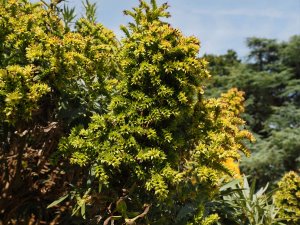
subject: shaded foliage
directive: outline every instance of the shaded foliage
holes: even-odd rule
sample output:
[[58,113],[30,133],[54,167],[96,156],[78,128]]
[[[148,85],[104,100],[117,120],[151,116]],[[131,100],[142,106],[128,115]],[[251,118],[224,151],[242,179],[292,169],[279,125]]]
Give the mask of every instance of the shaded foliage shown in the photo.
[[[237,87],[245,92],[246,113],[242,116],[247,122],[248,127],[254,132],[257,142],[248,146],[253,153],[251,158],[243,160],[241,164],[242,172],[249,174],[258,180],[259,185],[263,185],[270,181],[273,185],[286,172],[292,170],[296,171],[300,166],[299,162],[300,152],[298,141],[300,137],[299,129],[299,104],[300,82],[298,73],[299,49],[297,44],[299,41],[300,36],[293,36],[289,41],[280,43],[273,39],[251,38],[247,39],[247,44],[250,49],[249,57],[249,61],[243,62],[234,61],[226,63],[225,59],[232,56],[232,53],[219,56],[208,55],[204,57],[211,59],[210,61],[220,63],[214,63],[209,65],[212,71],[219,73],[208,83],[209,91],[207,94],[211,96],[218,96],[219,93],[227,90],[232,87]],[[226,73],[221,69],[226,68]]]

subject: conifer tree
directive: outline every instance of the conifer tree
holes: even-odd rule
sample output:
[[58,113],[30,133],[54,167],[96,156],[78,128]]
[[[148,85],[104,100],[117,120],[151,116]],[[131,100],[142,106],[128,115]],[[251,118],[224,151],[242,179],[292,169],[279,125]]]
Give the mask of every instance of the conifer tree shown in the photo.
[[[168,17],[167,4],[159,6],[152,0],[150,4],[140,0],[140,6],[124,13],[134,18],[132,23],[122,29],[126,36],[123,40],[117,57],[120,69],[116,78],[109,81],[107,89],[113,91],[107,113],[93,115],[87,128],[80,126],[73,129],[69,137],[62,140],[60,146],[61,153],[73,163],[89,170],[93,182],[90,204],[111,205],[113,202],[116,206],[115,210],[100,207],[101,217],[106,218],[106,222],[117,219],[128,224],[143,217],[152,224],[188,224],[210,224],[217,220],[217,215],[206,216],[204,204],[217,190],[220,179],[226,174],[231,174],[230,169],[226,167],[226,161],[230,158],[239,160],[240,152],[248,153],[241,140],[252,139],[251,134],[243,129],[244,121],[238,117],[242,110],[242,93],[234,89],[223,95],[218,99],[204,99],[203,83],[209,76],[206,67],[206,61],[198,59],[199,41],[194,37],[187,37],[162,19]],[[144,212],[132,219],[133,211],[141,211],[144,204]],[[101,194],[96,194],[95,184],[100,186]],[[99,202],[99,196],[106,196]]]

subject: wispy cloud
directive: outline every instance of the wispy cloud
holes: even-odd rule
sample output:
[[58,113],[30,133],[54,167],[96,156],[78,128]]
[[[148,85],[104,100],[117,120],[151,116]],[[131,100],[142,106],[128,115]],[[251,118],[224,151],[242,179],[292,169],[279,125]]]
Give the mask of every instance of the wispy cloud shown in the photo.
[[215,0],[214,4],[207,1],[203,0],[201,4],[192,3],[171,8],[173,15],[170,22],[177,27],[179,27],[188,35],[194,35],[200,38],[203,47],[201,52],[223,54],[228,49],[234,49],[238,51],[239,55],[243,56],[247,54],[247,48],[245,42],[246,38],[252,36],[268,38],[274,38],[280,41],[287,40],[291,35],[300,34],[300,3],[295,5],[296,0],[287,0],[290,4],[276,0],[269,2],[269,0],[235,0]]
[[257,17],[262,17],[275,18],[273,19],[280,18],[286,18],[299,20],[300,18],[300,14],[292,13],[287,14],[287,13],[270,9],[252,9],[241,8],[237,9],[223,9],[215,10],[217,9],[212,10],[202,9],[195,9],[191,10],[191,13],[203,15],[216,16],[238,16]]

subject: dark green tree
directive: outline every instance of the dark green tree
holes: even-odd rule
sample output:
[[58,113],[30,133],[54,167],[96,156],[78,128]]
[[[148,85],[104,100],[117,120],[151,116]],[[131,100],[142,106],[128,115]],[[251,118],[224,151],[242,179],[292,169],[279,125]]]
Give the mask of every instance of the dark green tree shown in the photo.
[[[237,63],[228,63],[224,66],[224,60],[218,64],[211,64],[212,71],[223,71],[219,68],[227,68],[227,73],[218,73],[213,77],[208,85],[210,91],[207,94],[215,95],[232,87],[237,87],[245,92],[246,100],[246,112],[243,116],[249,127],[254,133],[257,139],[257,143],[249,146],[253,153],[251,158],[242,161],[242,171],[257,178],[260,185],[263,185],[269,182],[275,183],[286,171],[299,169],[299,147],[298,143],[299,135],[299,90],[300,86],[297,67],[299,59],[299,49],[297,44],[300,36],[294,36],[287,42],[279,43],[275,40],[271,39],[251,38],[247,40],[250,50],[249,57],[249,61]],[[223,58],[227,55],[222,56],[210,56],[210,60]]]
[[287,67],[292,68],[293,71],[296,77],[299,79],[300,75],[300,64],[299,60],[300,46],[300,37],[299,35],[295,35],[290,38],[289,42],[285,44],[285,47],[281,53],[283,62]]
[[268,39],[264,38],[250,37],[252,38],[247,38],[246,43],[250,51],[248,58],[250,60],[250,64],[253,69],[259,71],[271,71],[277,67],[276,63],[279,59],[279,54],[281,46],[277,42],[275,39]]

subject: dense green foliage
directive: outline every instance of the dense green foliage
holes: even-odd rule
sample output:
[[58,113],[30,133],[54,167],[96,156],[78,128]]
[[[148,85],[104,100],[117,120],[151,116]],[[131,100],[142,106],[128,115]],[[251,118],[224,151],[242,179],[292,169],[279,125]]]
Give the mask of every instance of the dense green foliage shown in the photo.
[[277,192],[276,192],[274,196],[275,198],[275,205],[280,208],[279,213],[280,217],[287,221],[287,224],[294,225],[299,224],[300,220],[300,178],[298,174],[294,172],[290,172],[286,174],[285,174],[278,184],[279,188]]
[[[100,24],[95,24],[87,19],[82,18],[77,21],[73,30],[65,26],[59,16],[59,11],[54,3],[48,7],[40,3],[33,4],[26,1],[1,1],[0,14],[0,108],[1,173],[0,178],[1,199],[0,203],[1,219],[5,225],[15,220],[19,223],[27,224],[31,214],[39,220],[55,221],[58,217],[50,210],[45,214],[46,205],[61,196],[70,181],[74,182],[82,179],[70,175],[76,171],[69,167],[67,162],[61,161],[56,165],[50,165],[50,156],[57,152],[57,145],[61,137],[74,125],[89,120],[89,116],[94,112],[104,111],[109,98],[105,83],[115,69],[113,54],[118,44],[113,33],[105,28]],[[71,172],[67,175],[65,171]]]
[[[150,6],[141,0],[139,7],[125,13],[133,17],[134,22],[122,28],[126,35],[122,41],[122,45],[118,57],[121,66],[116,83],[111,89],[115,91],[109,104],[107,112],[103,114],[94,114],[87,128],[77,127],[73,129],[69,137],[61,141],[60,150],[66,157],[70,157],[71,162],[91,170],[92,179],[102,187],[101,194],[110,197],[102,204],[120,200],[125,207],[106,216],[123,216],[128,224],[130,211],[140,211],[144,204],[153,204],[146,218],[153,224],[180,224],[189,219],[182,216],[176,217],[188,204],[197,209],[203,200],[209,199],[217,188],[220,178],[230,171],[226,168],[225,163],[228,158],[239,159],[239,151],[247,153],[241,142],[244,138],[252,138],[249,132],[238,129],[244,122],[237,117],[242,110],[241,103],[243,99],[241,94],[236,90],[232,90],[218,99],[203,99],[202,81],[208,77],[204,60],[197,59],[199,48],[199,41],[193,37],[184,37],[180,32],[161,20],[160,17],[169,16],[165,11],[167,4],[158,8],[153,0]],[[201,223],[201,217],[196,219],[196,224]],[[92,189],[92,194],[98,189]]]
[[[133,19],[128,25],[120,27],[125,36],[120,42],[112,32],[96,21],[94,3],[84,2],[85,14],[82,18],[75,18],[74,9],[59,5],[60,1],[31,3],[27,0],[1,0],[0,5],[0,169],[0,224],[167,224],[189,225],[236,224],[277,224],[281,217],[287,222],[287,213],[282,207],[292,207],[292,213],[297,214],[300,207],[293,205],[293,200],[286,205],[285,199],[299,196],[281,182],[279,186],[285,191],[276,195],[277,205],[273,205],[270,196],[249,186],[246,179],[230,189],[225,183],[240,175],[237,167],[242,155],[249,155],[248,146],[254,151],[253,157],[242,161],[242,170],[258,177],[260,183],[278,179],[285,171],[299,168],[299,95],[299,37],[295,36],[287,43],[278,43],[274,40],[252,38],[247,41],[251,49],[249,63],[240,62],[235,52],[231,50],[225,56],[207,56],[211,73],[206,60],[198,57],[200,46],[196,37],[187,37],[165,21],[169,16],[167,3],[158,7],[155,0],[148,2],[140,0],[139,6],[124,12]],[[259,139],[253,146],[249,141],[254,140],[244,120]],[[234,87],[245,91],[247,113],[243,111],[244,93]],[[299,187],[295,172],[292,181]],[[277,206],[280,214],[273,213]],[[210,73],[217,75],[210,78]]]
[[274,183],[280,179],[284,173],[291,170],[296,171],[300,169],[300,147],[299,143],[300,135],[300,79],[299,74],[300,36],[294,36],[287,42],[279,43],[274,39],[249,38],[247,44],[250,49],[249,60],[245,62],[241,62],[233,51],[228,51],[227,54],[219,56],[209,55],[205,56],[210,63],[210,69],[216,73],[208,85],[208,90],[207,94],[210,96],[218,96],[218,93],[225,91],[232,87],[237,87],[245,92],[246,104],[246,113],[242,116],[247,122],[248,127],[254,134],[257,140],[256,144],[248,145],[253,155],[248,159],[244,159],[241,164],[243,172],[257,179],[260,185],[264,185],[268,182]]
[[[75,203],[71,213],[77,215],[80,210],[81,217],[106,223],[119,219],[121,223],[131,224],[144,218],[152,223],[199,223],[208,224],[218,219],[216,215],[207,216],[203,204],[217,192],[220,178],[233,172],[225,166],[228,159],[238,159],[241,152],[248,153],[241,141],[246,138],[251,139],[251,135],[243,129],[243,121],[238,117],[242,110],[243,95],[234,88],[218,99],[203,99],[203,82],[209,76],[206,67],[206,62],[197,58],[200,43],[193,37],[184,37],[181,33],[159,18],[168,16],[166,4],[158,7],[154,1],[149,5],[141,0],[140,6],[125,13],[133,17],[134,22],[122,28],[126,36],[119,45],[112,32],[95,22],[95,5],[86,1],[86,18],[77,19],[73,28],[69,26],[74,18],[74,10],[67,7],[62,11],[57,7],[56,2],[32,4],[26,1],[10,1],[1,2],[1,97],[1,166],[4,172],[1,177],[2,197],[1,211],[4,223],[11,223],[15,220],[21,223],[31,220],[58,220],[65,223],[62,213],[71,202]],[[40,213],[51,200],[59,199],[49,206],[61,212],[54,219],[50,209],[48,214]],[[31,197],[14,207],[13,202],[25,195]],[[65,206],[58,208],[57,204],[64,200]],[[15,193],[21,186],[25,190]],[[11,155],[17,155],[16,160],[12,160]],[[69,176],[75,172],[79,177]]]

